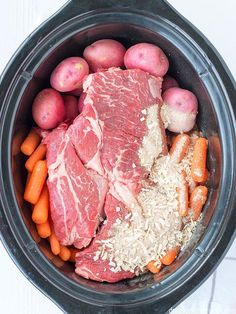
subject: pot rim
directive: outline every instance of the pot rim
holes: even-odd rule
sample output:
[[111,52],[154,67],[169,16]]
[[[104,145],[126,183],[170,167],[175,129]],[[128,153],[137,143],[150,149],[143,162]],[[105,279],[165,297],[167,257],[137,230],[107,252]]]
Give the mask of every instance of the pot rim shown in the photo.
[[[206,275],[205,280],[215,268],[216,264],[223,256],[235,236],[234,217],[236,196],[234,192],[236,184],[236,168],[234,158],[236,151],[235,147],[236,139],[236,126],[232,95],[236,96],[235,85],[228,73],[228,68],[224,69],[224,73],[222,77],[217,69],[219,59],[212,61],[204,52],[197,42],[184,31],[173,23],[162,17],[132,9],[127,12],[127,8],[116,10],[105,10],[105,12],[89,12],[83,16],[75,17],[60,25],[39,41],[32,50],[32,46],[39,34],[39,29],[25,41],[6,68],[0,83],[1,94],[0,98],[2,105],[0,113],[1,128],[0,133],[1,147],[7,145],[7,153],[0,157],[1,169],[6,169],[0,180],[2,188],[1,195],[1,205],[0,218],[5,222],[1,226],[2,239],[7,250],[12,253],[12,247],[4,233],[11,232],[18,247],[25,259],[33,265],[43,278],[59,290],[72,297],[91,304],[100,305],[129,305],[155,301],[169,296],[179,290],[178,296],[183,297],[183,286],[191,280],[198,286],[204,278],[200,274],[202,270]],[[122,293],[103,293],[93,289],[81,286],[58,271],[40,251],[26,227],[21,217],[13,190],[13,178],[11,172],[11,144],[14,121],[21,96],[37,67],[62,41],[66,40],[65,34],[58,40],[62,33],[67,33],[68,37],[72,36],[72,27],[76,33],[82,30],[91,28],[99,23],[94,21],[102,21],[119,23],[121,17],[128,22],[132,15],[132,25],[135,18],[138,26],[147,28],[151,27],[161,29],[164,35],[167,30],[169,39],[170,33],[173,41],[180,41],[183,54],[191,52],[193,60],[198,64],[198,76],[209,90],[219,89],[217,95],[209,93],[214,104],[226,104],[223,108],[215,107],[215,111],[218,119],[221,138],[222,150],[223,156],[222,177],[219,197],[215,210],[214,217],[218,216],[221,222],[214,223],[213,218],[208,227],[208,234],[204,235],[194,252],[182,266],[162,282],[154,285],[152,289],[146,288],[141,291],[134,291]],[[24,274],[42,291],[44,287],[39,285],[32,274],[27,274],[27,270],[20,267]],[[234,90],[230,96],[225,86],[226,75],[232,83]],[[10,104],[12,99],[16,99],[17,106],[13,108]],[[18,59],[18,55],[24,50],[24,60]],[[221,208],[223,203],[228,209],[222,214]],[[227,117],[228,123],[223,123],[223,117]],[[10,210],[14,208],[14,217]],[[43,53],[47,46],[47,54]],[[14,252],[13,254],[14,262],[16,262]],[[231,176],[226,175],[229,171]],[[7,81],[12,83],[6,85]]]

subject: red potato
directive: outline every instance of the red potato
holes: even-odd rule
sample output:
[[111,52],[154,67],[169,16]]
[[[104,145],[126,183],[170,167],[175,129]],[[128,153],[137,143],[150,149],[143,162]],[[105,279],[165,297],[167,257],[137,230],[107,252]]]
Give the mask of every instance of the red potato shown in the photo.
[[54,70],[51,75],[50,82],[52,87],[58,91],[61,92],[69,92],[78,89],[82,84],[84,77],[89,74],[89,67],[87,63],[83,58],[77,57],[71,57],[66,59],[65,59],[60,63],[57,66]]
[[74,120],[77,116],[79,112],[78,111],[78,102],[76,97],[69,95],[65,95],[61,96],[63,97],[65,108],[65,119],[68,120]]
[[168,89],[174,87],[179,87],[179,85],[177,81],[172,77],[168,75],[165,75],[163,79],[162,86],[162,93],[163,93]]
[[79,96],[82,94],[83,90],[83,84],[80,84],[82,85],[78,88],[69,92],[68,94],[74,96],[78,97]]
[[164,53],[161,48],[152,44],[146,43],[140,43],[130,47],[126,52],[124,57],[124,61],[126,68],[131,69],[140,69],[149,73],[157,77],[163,76],[167,73],[169,66],[169,61]]
[[172,87],[165,91],[162,96],[164,102],[166,106],[167,118],[168,124],[167,129],[173,132],[177,133],[190,131],[195,125],[198,107],[198,101],[195,95],[191,92],[187,90],[176,87]]
[[85,98],[87,94],[84,92],[83,92],[80,97],[78,103],[78,109],[79,113],[81,113],[83,109],[84,103]]
[[121,43],[115,40],[109,39],[103,39],[95,42],[89,46],[86,47],[83,53],[83,56],[88,63],[91,70],[91,71],[96,72],[100,69],[107,69],[111,67],[122,67],[124,64],[124,57],[126,49],[125,48]]
[[32,108],[32,112],[33,118],[37,125],[42,129],[46,130],[51,129],[56,127],[64,120],[65,116],[65,108],[63,99],[59,92],[51,88],[47,88],[38,93],[33,103]]

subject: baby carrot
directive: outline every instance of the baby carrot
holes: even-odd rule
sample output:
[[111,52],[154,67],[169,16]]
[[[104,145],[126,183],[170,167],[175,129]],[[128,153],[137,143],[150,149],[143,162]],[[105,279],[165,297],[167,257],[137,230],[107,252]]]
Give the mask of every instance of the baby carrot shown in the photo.
[[41,160],[36,163],[28,182],[26,186],[24,195],[24,199],[32,204],[36,204],[38,201],[45,182],[47,175],[47,165],[45,160]]
[[75,262],[76,254],[80,251],[78,249],[74,248],[70,248],[71,255],[69,260],[72,262]]
[[162,266],[153,260],[149,262],[146,267],[147,267],[147,269],[151,272],[155,274],[160,272]]
[[47,185],[45,184],[41,193],[38,201],[35,205],[33,209],[32,215],[32,219],[36,224],[40,224],[44,223],[48,220],[49,206],[49,195]]
[[206,169],[206,159],[208,142],[207,141],[205,138],[198,138],[194,146],[192,163],[191,168],[191,175],[194,181],[198,182],[202,182],[203,181]]
[[49,222],[49,221],[44,222],[46,223],[40,224],[36,224],[36,226],[38,234],[41,238],[46,238],[50,236],[51,234],[51,228]]
[[205,185],[207,180],[208,180],[209,175],[209,171],[206,169],[203,179],[201,182],[198,182],[202,185]]
[[186,154],[190,144],[190,136],[186,134],[179,134],[174,140],[173,144],[170,150],[170,155],[172,160],[177,163],[181,162],[182,158],[183,159]]
[[21,152],[26,155],[29,156],[31,155],[39,144],[41,139],[37,132],[33,129],[32,128],[28,135],[23,142],[21,146]]
[[60,247],[60,251],[59,255],[60,257],[63,261],[67,261],[69,260],[71,256],[71,252],[69,248],[65,246],[60,245],[62,246]]
[[176,135],[172,135],[170,138],[170,146],[172,146],[177,136]]
[[26,131],[24,127],[22,128],[21,128],[14,133],[12,140],[12,156],[15,156],[19,154],[21,150],[21,146],[25,138],[25,131]]
[[184,171],[182,171],[181,174],[179,187],[177,188],[178,198],[178,209],[180,216],[186,216],[188,213],[188,185],[186,179],[186,175]]
[[162,264],[167,265],[169,265],[173,263],[173,262],[176,258],[180,250],[180,247],[178,246],[175,247],[170,249],[161,259]]
[[190,197],[190,214],[192,215],[192,219],[196,221],[199,217],[203,207],[207,199],[208,190],[207,187],[203,186],[197,186],[193,191]]
[[26,182],[26,186],[28,184],[31,174],[32,173],[28,172]]
[[197,185],[197,184],[192,178],[191,176],[188,180],[188,184],[189,194],[191,194]]
[[56,255],[60,254],[61,248],[60,244],[56,236],[53,228],[51,224],[51,234],[49,238],[50,245],[52,253],[55,255]]
[[35,165],[37,161],[44,159],[46,154],[46,145],[44,144],[40,144],[37,148],[31,155],[28,159],[25,164],[26,169],[30,172],[32,172]]

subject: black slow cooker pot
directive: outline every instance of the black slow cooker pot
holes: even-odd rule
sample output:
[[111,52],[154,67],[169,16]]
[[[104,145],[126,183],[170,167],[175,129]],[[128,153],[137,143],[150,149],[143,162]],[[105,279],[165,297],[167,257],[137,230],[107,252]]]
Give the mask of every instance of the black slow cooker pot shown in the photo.
[[[226,65],[214,48],[203,35],[173,9],[166,1],[118,0],[77,0],[69,2],[49,20],[38,28],[23,44],[12,58],[1,78],[0,93],[0,163],[1,167],[0,186],[0,229],[1,239],[12,258],[24,275],[64,311],[70,313],[165,313],[184,299],[209,276],[223,257],[234,237],[236,216],[235,204],[236,200],[236,125],[235,121],[236,105],[236,92],[235,83]],[[200,104],[198,119],[198,125],[209,141],[208,167],[210,171],[210,196],[205,208],[205,213],[202,226],[195,236],[196,241],[186,249],[174,264],[165,268],[159,275],[146,274],[140,277],[114,284],[98,283],[75,276],[73,264],[63,262],[51,254],[46,240],[40,240],[31,221],[31,210],[22,198],[26,177],[24,166],[25,161],[19,149],[21,142],[32,124],[31,111],[31,103],[38,91],[49,85],[49,77],[52,70],[60,61],[66,57],[82,54],[83,49],[92,42],[102,38],[116,38],[128,47],[136,42],[148,42],[156,44],[164,50],[170,61],[171,74],[179,79],[181,86],[193,91],[198,97]]]

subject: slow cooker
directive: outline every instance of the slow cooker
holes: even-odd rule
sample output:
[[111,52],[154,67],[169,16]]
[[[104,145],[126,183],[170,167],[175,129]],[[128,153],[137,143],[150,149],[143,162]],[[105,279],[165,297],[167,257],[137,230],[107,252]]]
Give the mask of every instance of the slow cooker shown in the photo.
[[[236,86],[231,74],[221,57],[205,37],[192,25],[164,0],[95,0],[72,0],[28,37],[12,58],[1,77],[0,88],[0,210],[0,233],[2,241],[13,260],[28,279],[67,313],[164,313],[169,311],[196,289],[214,270],[223,257],[235,236],[236,205]],[[25,160],[19,149],[25,135],[33,123],[31,115],[31,105],[36,94],[43,88],[49,86],[49,79],[52,69],[64,58],[75,55],[81,55],[84,48],[95,40],[103,38],[114,38],[122,42],[126,47],[139,42],[148,42],[156,44],[162,48],[169,58],[171,74],[178,79],[183,87],[191,90],[198,96],[200,107],[198,118],[198,126],[209,141],[208,167],[210,171],[209,189],[210,193],[204,212],[202,224],[188,248],[181,254],[173,265],[166,267],[159,275],[145,274],[139,277],[114,284],[99,283],[84,279],[76,275],[72,264],[63,262],[57,257],[51,254],[47,241],[40,239],[31,220],[31,209],[23,200],[23,189],[26,179],[24,164]]]

